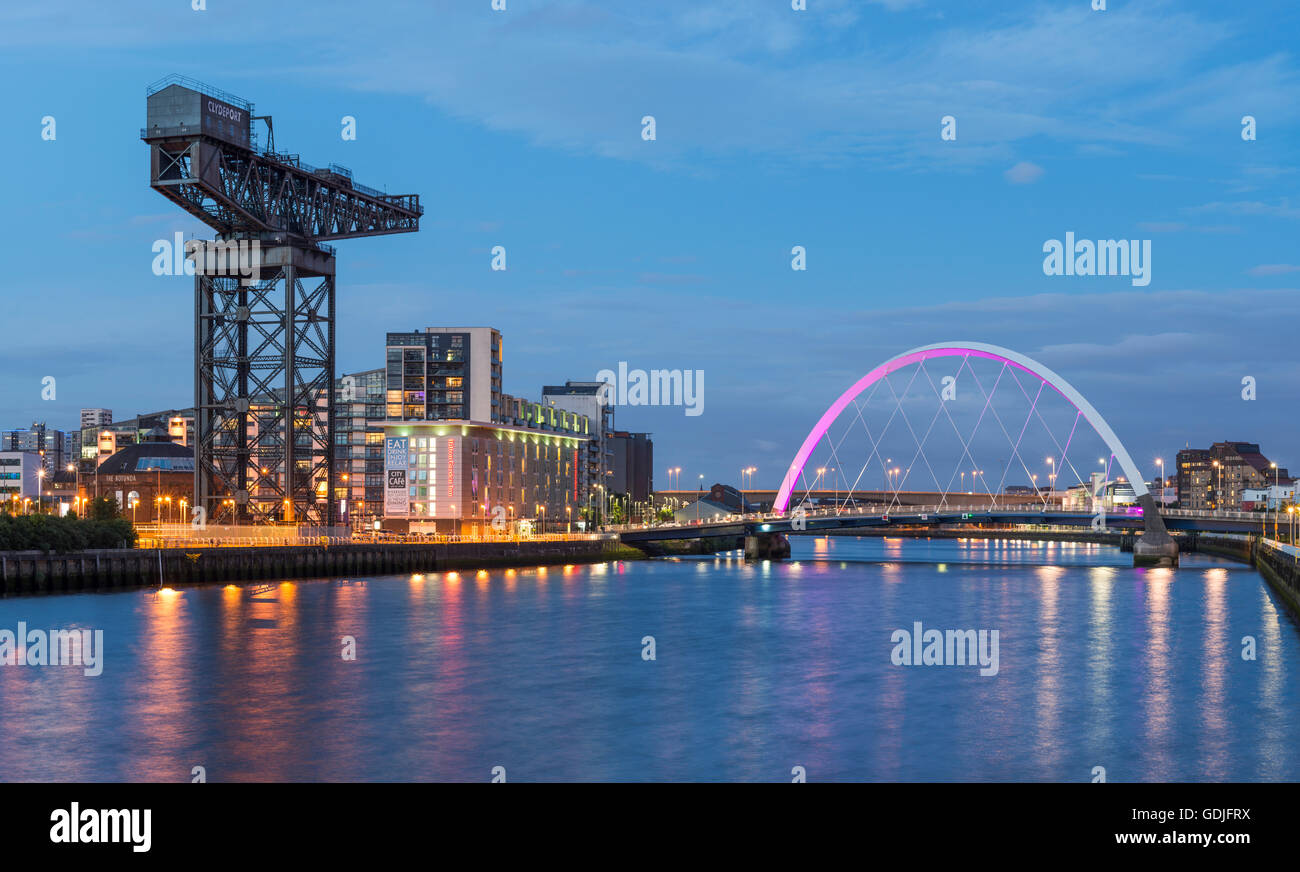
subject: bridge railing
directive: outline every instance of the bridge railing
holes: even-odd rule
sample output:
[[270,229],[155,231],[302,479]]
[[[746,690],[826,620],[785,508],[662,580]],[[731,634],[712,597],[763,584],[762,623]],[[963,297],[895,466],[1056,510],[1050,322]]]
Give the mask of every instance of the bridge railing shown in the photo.
[[[999,514],[1032,515],[1070,515],[1093,514],[1092,507],[1064,507],[1056,505],[1018,505],[998,506],[982,503],[974,505],[946,504],[913,505],[888,507],[881,505],[858,507],[803,508],[804,519],[832,517],[865,518],[900,516],[914,518],[924,515],[969,515],[975,517]],[[627,532],[654,529],[677,529],[733,526],[737,524],[788,520],[794,517],[797,510],[784,513],[746,513],[677,522],[658,522],[646,525],[628,524],[606,526],[606,530],[613,532]],[[1163,517],[1265,522],[1265,513],[1228,510],[1161,509]],[[1108,508],[1105,513],[1109,517],[1142,517],[1138,506]]]
[[[854,508],[846,507],[804,508],[802,517],[806,519],[833,517],[864,518],[883,518],[893,516],[921,519],[921,515],[970,515],[972,519],[997,514],[1032,515],[1067,515],[1094,514],[1092,507],[1065,507],[1057,505],[1014,505],[1000,506],[982,503],[974,505],[944,504],[893,506],[876,505]],[[797,509],[784,513],[747,513],[688,520],[681,522],[659,522],[643,525],[631,524],[605,526],[606,531],[617,533],[662,529],[714,528],[767,521],[786,521],[794,517]],[[1264,523],[1270,513],[1229,510],[1162,509],[1160,514],[1167,518],[1245,521]],[[1138,506],[1108,508],[1105,512],[1108,518],[1140,518],[1143,514]]]

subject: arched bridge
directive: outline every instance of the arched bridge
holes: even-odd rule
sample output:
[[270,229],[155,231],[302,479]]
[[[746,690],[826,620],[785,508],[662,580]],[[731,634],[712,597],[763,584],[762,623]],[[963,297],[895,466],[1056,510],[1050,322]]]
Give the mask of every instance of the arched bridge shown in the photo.
[[[622,533],[627,542],[716,535],[706,530],[725,528],[751,537],[905,523],[937,524],[985,521],[1140,528],[1144,531],[1135,546],[1135,562],[1141,565],[1176,565],[1179,552],[1140,469],[1101,413],[1064,378],[1042,364],[1013,350],[977,342],[950,342],[918,347],[889,359],[858,379],[829,406],[804,439],[785,473],[770,515],[740,518],[729,524],[669,525]],[[1092,506],[1069,511],[1054,508],[1045,496],[1041,507],[997,506],[997,496],[1017,462],[1040,493],[1022,451],[1022,443],[1035,418],[1047,432],[1054,455],[1049,495],[1057,486],[1057,473],[1073,472],[1082,488],[1088,485],[1069,455],[1082,423],[1101,439],[1132,491],[1137,507],[1132,513],[1107,513],[1096,499]],[[866,462],[849,488],[850,492],[874,469],[900,488],[914,470],[927,469],[935,482],[936,504],[923,510],[891,505],[883,511],[842,510],[838,505],[829,513],[801,501],[824,479],[828,467],[820,467],[809,482],[810,461],[820,446],[829,451],[830,462],[846,463],[841,453],[846,437],[831,434],[836,423],[862,424]],[[995,491],[990,489],[986,477],[980,479],[992,502],[964,508],[956,481],[965,479],[964,462],[970,459],[980,426],[993,419],[1011,446],[1010,456],[1002,461],[1003,473]],[[946,416],[960,448],[957,466],[946,481],[939,476],[925,450],[942,416]],[[889,467],[893,459],[881,456],[883,433],[901,419],[917,447],[906,467]],[[974,387],[978,417],[970,434],[964,433],[947,407],[959,381]],[[909,388],[928,382],[940,404],[925,430],[913,425],[908,409],[914,407],[905,397]],[[1075,412],[1064,417],[1069,434],[1062,443],[1052,431],[1038,405],[1047,393],[1060,395]],[[882,431],[873,430],[863,415],[883,384],[896,404]],[[1028,411],[1023,422],[1009,428],[993,402],[999,388],[1005,386]],[[942,391],[925,366],[935,360],[956,361],[955,374],[942,376]],[[988,390],[972,365],[978,360],[996,368]],[[902,372],[912,372],[901,396],[889,377]],[[1177,527],[1202,530],[1195,518],[1178,518]],[[973,486],[981,472],[970,472]],[[1254,530],[1258,521],[1241,521]]]

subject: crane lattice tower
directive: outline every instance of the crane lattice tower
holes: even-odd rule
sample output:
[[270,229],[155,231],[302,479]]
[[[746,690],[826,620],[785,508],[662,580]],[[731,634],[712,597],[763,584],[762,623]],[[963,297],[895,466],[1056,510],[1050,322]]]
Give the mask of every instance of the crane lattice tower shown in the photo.
[[[140,136],[150,147],[150,186],[215,230],[216,240],[186,243],[187,255],[195,270],[195,506],[209,522],[298,521],[331,525],[337,521],[336,494],[343,482],[335,477],[335,250],[325,242],[341,239],[417,231],[423,210],[416,194],[392,195],[352,182],[351,172],[337,164],[321,170],[300,162],[298,155],[276,152],[271,116],[255,116],[253,103],[179,76],[169,76],[147,89],[147,125]],[[260,148],[253,121],[264,121],[268,143]]]

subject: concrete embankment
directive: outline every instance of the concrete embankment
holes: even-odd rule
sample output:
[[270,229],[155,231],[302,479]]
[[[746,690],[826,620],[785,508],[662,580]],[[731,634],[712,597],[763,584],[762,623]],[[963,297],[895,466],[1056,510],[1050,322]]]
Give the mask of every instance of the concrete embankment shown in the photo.
[[644,558],[645,554],[614,539],[567,541],[473,542],[422,544],[352,544],[325,546],[290,546],[100,550],[65,554],[45,554],[41,552],[0,552],[0,592],[5,595],[95,591],[157,586],[177,587],[198,584],[293,578],[367,576],[399,573],[595,562]]
[[1257,568],[1280,598],[1284,600],[1294,615],[1300,617],[1300,563],[1294,555],[1273,548],[1265,544],[1258,548],[1255,555],[1255,564]]
[[1255,567],[1293,615],[1300,617],[1300,562],[1295,554],[1255,537],[1231,537],[1200,534],[1195,537],[1195,550],[1245,562]]

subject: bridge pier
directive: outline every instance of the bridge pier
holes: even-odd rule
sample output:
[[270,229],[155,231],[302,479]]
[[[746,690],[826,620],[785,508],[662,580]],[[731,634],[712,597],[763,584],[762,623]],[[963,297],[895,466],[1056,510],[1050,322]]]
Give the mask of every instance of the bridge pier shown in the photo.
[[1177,542],[1170,536],[1152,496],[1147,492],[1138,499],[1143,510],[1144,532],[1133,544],[1134,567],[1177,567],[1179,563],[1179,550]]
[[789,540],[784,534],[776,532],[761,532],[759,533],[746,535],[744,541],[744,552],[746,560],[781,560],[790,558],[791,550]]

